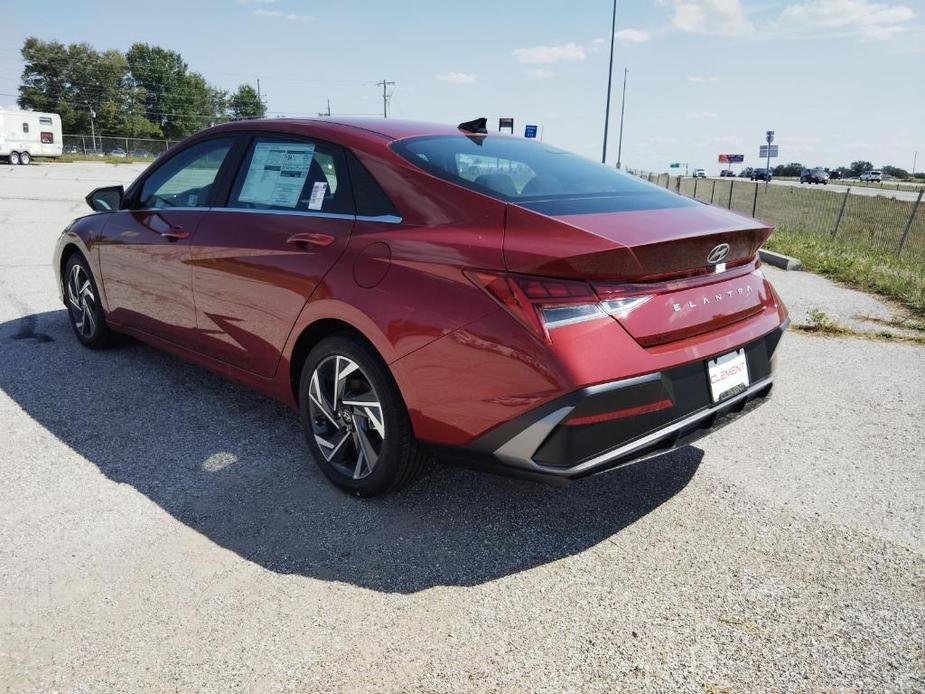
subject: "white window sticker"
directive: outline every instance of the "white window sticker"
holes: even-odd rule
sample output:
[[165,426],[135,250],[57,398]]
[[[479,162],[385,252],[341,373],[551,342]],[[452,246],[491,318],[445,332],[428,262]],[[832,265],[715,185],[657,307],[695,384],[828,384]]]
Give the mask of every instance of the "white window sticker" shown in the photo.
[[314,144],[294,143],[268,143],[258,142],[255,146],[253,154],[238,201],[262,205],[293,208],[297,205],[311,165],[314,152]]
[[327,182],[314,182],[310,198],[308,204],[308,210],[320,210],[322,207],[327,188]]

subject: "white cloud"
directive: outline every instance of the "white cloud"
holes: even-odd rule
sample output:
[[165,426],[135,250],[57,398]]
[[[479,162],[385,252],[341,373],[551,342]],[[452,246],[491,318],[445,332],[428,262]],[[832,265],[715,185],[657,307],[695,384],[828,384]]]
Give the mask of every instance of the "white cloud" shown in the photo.
[[533,68],[527,70],[526,73],[530,78],[535,79],[548,79],[554,76],[556,74],[551,70],[543,68]]
[[552,46],[538,46],[530,48],[519,48],[511,51],[519,62],[527,64],[553,64],[562,61],[586,60],[587,54],[584,47],[573,42]]
[[711,118],[715,118],[719,115],[717,113],[710,111],[700,111],[696,112],[692,112],[688,114],[688,118],[700,119]]
[[690,82],[695,83],[699,83],[718,82],[720,77],[715,76],[690,76],[686,79]]
[[617,40],[624,43],[642,43],[647,41],[652,37],[648,32],[641,30],[630,28],[618,31],[614,35]]
[[740,0],[673,0],[674,12],[672,22],[676,28],[686,32],[710,34],[725,36],[749,34],[754,32],[754,26],[746,16]]
[[850,30],[869,40],[886,40],[907,29],[902,25],[915,17],[915,12],[905,5],[887,5],[865,0],[810,0],[806,2],[787,6],[781,13],[781,22],[801,28],[817,28]]
[[277,10],[256,9],[253,13],[254,17],[284,19],[288,21],[305,22],[315,19],[312,16],[289,13]]
[[591,43],[595,45],[601,45],[606,43],[606,39],[599,37],[592,39]]
[[461,72],[447,72],[435,76],[436,80],[452,84],[468,84],[476,82],[476,76],[474,75]]

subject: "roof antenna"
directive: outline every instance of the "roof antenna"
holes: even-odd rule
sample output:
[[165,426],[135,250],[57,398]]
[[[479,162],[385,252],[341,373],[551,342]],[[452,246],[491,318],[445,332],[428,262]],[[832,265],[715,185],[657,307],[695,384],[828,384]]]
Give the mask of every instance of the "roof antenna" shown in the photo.
[[458,125],[458,129],[472,133],[487,134],[487,118],[481,117],[482,118],[477,118],[471,121],[461,123]]

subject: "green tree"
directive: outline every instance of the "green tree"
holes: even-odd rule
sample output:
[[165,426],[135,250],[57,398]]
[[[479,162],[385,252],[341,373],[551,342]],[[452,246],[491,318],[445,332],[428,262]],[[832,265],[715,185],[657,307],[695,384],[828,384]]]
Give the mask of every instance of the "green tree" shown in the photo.
[[905,180],[910,178],[910,175],[908,171],[899,167],[888,165],[882,167],[882,172],[887,175],[898,179]]
[[870,161],[859,160],[851,163],[849,167],[849,170],[852,177],[858,177],[866,171],[873,170],[873,165]]
[[799,177],[801,174],[804,167],[800,162],[792,162],[785,165],[778,165],[773,168],[772,173],[774,176],[781,177]]
[[258,96],[257,92],[250,85],[242,84],[237,90],[228,100],[229,117],[233,120],[256,119],[263,118],[266,114],[266,107]]

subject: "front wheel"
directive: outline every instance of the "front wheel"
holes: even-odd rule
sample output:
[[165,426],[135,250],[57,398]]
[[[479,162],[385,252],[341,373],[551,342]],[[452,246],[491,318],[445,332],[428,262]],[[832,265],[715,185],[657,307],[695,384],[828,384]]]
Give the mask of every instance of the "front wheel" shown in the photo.
[[105,321],[98,290],[87,262],[79,253],[74,253],[67,261],[63,277],[64,293],[71,326],[78,340],[85,346],[92,349],[102,349],[111,345],[113,336]]
[[403,487],[415,480],[423,472],[428,457],[414,437],[407,411],[397,385],[377,354],[367,345],[349,334],[339,334],[324,339],[311,350],[302,369],[299,391],[301,419],[312,454],[325,476],[338,488],[358,496],[367,497]]
[[19,153],[14,151],[8,155],[8,161],[10,165],[20,165],[20,157]]

